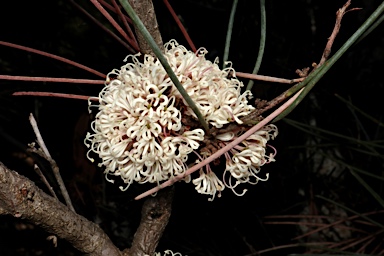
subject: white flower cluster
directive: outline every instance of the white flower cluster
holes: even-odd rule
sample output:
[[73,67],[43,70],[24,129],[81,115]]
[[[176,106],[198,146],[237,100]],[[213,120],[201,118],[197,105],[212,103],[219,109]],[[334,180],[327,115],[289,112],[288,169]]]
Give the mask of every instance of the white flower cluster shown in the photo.
[[[183,123],[183,118],[187,117],[198,122],[195,115],[173,84],[158,59],[145,54],[143,63],[139,62],[137,55],[126,57],[133,61],[111,72],[107,76],[106,85],[99,95],[98,113],[92,124],[93,134],[88,133],[85,140],[89,149],[88,157],[93,161],[89,154],[94,151],[103,161],[98,165],[105,167],[105,176],[111,175],[120,176],[127,185],[124,190],[134,181],[141,183],[158,183],[185,172],[189,153],[196,152],[200,161],[210,155],[198,154],[206,135],[202,129],[194,129]],[[177,77],[206,120],[212,127],[219,128],[226,124],[233,123],[242,124],[240,118],[249,114],[255,108],[246,101],[251,92],[240,93],[242,83],[234,78],[228,78],[229,71],[235,73],[231,67],[221,70],[218,65],[205,59],[206,50],[202,48],[196,53],[189,51],[172,39],[165,47],[165,56]],[[199,193],[208,194],[214,196],[226,187],[234,188],[238,183],[251,182],[251,177],[261,180],[257,175],[260,166],[272,159],[265,156],[266,140],[273,139],[277,134],[276,126],[268,125],[226,154],[227,166],[225,173],[229,172],[238,182],[234,185],[218,179],[215,173],[207,166],[205,171],[200,169],[200,177],[192,181]],[[226,133],[213,138],[219,142],[218,147],[228,143],[240,134]],[[191,177],[185,177],[188,182]]]

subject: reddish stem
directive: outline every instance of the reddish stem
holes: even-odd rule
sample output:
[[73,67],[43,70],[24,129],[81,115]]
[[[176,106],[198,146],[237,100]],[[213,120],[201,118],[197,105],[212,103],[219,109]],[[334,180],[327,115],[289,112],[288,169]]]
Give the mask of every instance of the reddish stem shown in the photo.
[[109,35],[121,44],[131,52],[134,53],[135,51],[134,49],[114,33],[111,31],[100,22],[96,19],[84,9],[82,7],[72,0],[71,1],[71,3],[77,8],[86,16],[92,21]]
[[58,60],[71,65],[87,71],[103,78],[107,77],[104,74],[93,69],[78,63],[62,57],[52,54],[42,51],[27,47],[16,44],[0,41],[0,45],[2,45],[21,50],[41,55],[50,58]]
[[15,92],[11,95],[16,96],[33,96],[52,97],[67,98],[71,99],[88,100],[94,101],[98,101],[98,99],[94,97],[92,97],[81,95],[69,94],[61,93],[43,92],[34,92],[26,91],[23,91],[19,92]]
[[131,28],[128,23],[128,19],[126,17],[122,12],[121,9],[115,0],[112,0],[113,5],[115,8],[116,13],[119,15],[121,22],[123,22],[124,25],[131,39],[136,43],[133,45],[137,47],[137,50],[139,50],[138,43],[135,37],[135,36],[132,31]]
[[27,81],[31,81],[48,82],[53,82],[70,83],[74,83],[93,84],[104,84],[105,82],[104,80],[100,80],[82,79],[60,78],[44,77],[38,77],[20,76],[0,75],[0,79],[5,80]]
[[135,43],[127,34],[121,27],[113,18],[103,7],[97,0],[91,0],[91,1],[95,6],[104,16],[112,25],[131,45],[135,48],[135,50],[139,51],[139,49],[137,45],[135,45]]
[[163,0],[164,3],[169,11],[176,22],[178,26],[188,43],[190,47],[193,52],[196,52],[197,50],[188,33],[183,25],[175,12],[172,7],[169,3],[168,0]]

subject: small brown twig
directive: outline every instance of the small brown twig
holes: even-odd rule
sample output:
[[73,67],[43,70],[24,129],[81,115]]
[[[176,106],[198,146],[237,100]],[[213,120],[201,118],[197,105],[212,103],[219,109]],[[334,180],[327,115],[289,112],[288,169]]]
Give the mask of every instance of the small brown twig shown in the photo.
[[323,53],[322,57],[319,63],[316,68],[317,68],[323,64],[328,58],[331,52],[331,49],[333,44],[336,37],[339,32],[341,25],[341,21],[343,17],[347,12],[356,10],[360,10],[362,8],[354,8],[347,11],[347,9],[350,5],[352,0],[348,0],[343,6],[343,7],[339,9],[336,13],[336,21],[331,35],[328,39],[328,41],[324,50]]
[[[334,28],[330,37],[329,38],[320,61],[319,64],[313,64],[314,69],[309,73],[311,73],[322,65],[328,58],[331,52],[331,48],[338,33],[341,25],[341,21],[343,17],[346,12],[361,9],[359,8],[354,8],[347,11],[351,1],[350,0],[345,3],[343,7],[338,10],[336,14],[336,22]],[[270,101],[265,103],[261,108],[258,108],[253,111],[247,116],[246,116],[241,119],[244,124],[253,124],[255,119],[268,110],[278,105],[282,102],[288,97],[292,95],[292,91],[297,87],[297,83],[295,85],[284,92]],[[299,82],[304,81],[308,76],[309,67],[301,70],[298,70],[295,72],[302,76],[301,78],[292,80],[286,80],[285,83],[293,83],[290,81]],[[283,83],[285,81],[278,78],[272,78],[260,76],[259,78],[254,78],[266,81],[271,81]],[[242,76],[244,73],[236,72],[237,76]]]
[[[31,112],[29,119],[37,139],[37,141],[42,150],[40,155],[41,156],[49,162],[53,170],[54,175],[58,183],[60,190],[69,209],[75,212],[75,211],[68,193],[63,180],[60,174],[59,169],[56,163],[51,156],[45,144],[40,132],[36,121],[32,113]],[[36,151],[37,154],[40,151]]]
[[[51,185],[50,185],[48,181],[44,175],[41,171],[38,165],[36,164],[34,164],[34,168],[35,172],[39,175],[40,178],[46,186],[50,192],[52,196],[53,196],[58,200],[59,200]],[[36,150],[35,148],[34,150]],[[32,152],[34,152],[33,150]]]

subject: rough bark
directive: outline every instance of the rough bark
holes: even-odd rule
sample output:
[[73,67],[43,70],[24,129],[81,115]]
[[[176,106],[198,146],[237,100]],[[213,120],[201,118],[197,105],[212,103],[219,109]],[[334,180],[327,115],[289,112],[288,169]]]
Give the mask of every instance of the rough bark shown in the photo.
[[0,214],[9,214],[15,217],[25,219],[43,228],[47,231],[69,242],[76,248],[85,254],[97,256],[120,256],[123,254],[114,245],[99,226],[83,217],[73,212],[66,206],[54,198],[48,195],[41,190],[31,181],[27,178],[18,174],[17,172],[10,170],[0,162]]
[[157,196],[152,198],[148,198],[144,203],[142,208],[142,212],[141,221],[139,227],[135,233],[132,245],[129,251],[131,255],[139,256],[148,255],[153,255],[160,239],[167,224],[171,214],[173,194],[174,194],[174,188],[172,187],[159,192]]
[[[163,50],[163,43],[161,35],[159,30],[157,21],[156,16],[153,5],[152,0],[129,0],[129,2],[149,32],[152,36],[159,47]],[[141,53],[147,54],[154,55],[152,50],[145,40],[141,33],[135,28],[137,40],[140,47]]]

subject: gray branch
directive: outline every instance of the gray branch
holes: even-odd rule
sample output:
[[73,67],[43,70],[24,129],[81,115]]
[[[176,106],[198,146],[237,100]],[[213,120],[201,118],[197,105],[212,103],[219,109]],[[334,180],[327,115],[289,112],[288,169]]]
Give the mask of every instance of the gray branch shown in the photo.
[[54,198],[48,195],[41,190],[30,180],[14,171],[10,170],[0,162],[0,214],[9,214],[15,217],[25,219],[43,228],[47,231],[69,242],[76,248],[82,252],[92,256],[120,256],[123,254],[114,245],[109,238],[99,226],[83,217],[73,212],[66,206]]

